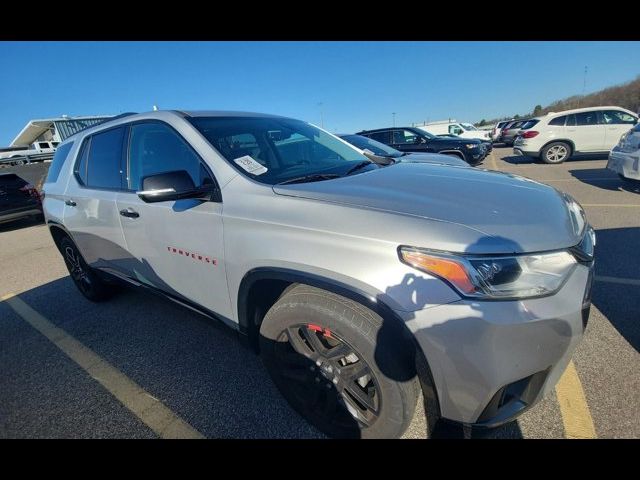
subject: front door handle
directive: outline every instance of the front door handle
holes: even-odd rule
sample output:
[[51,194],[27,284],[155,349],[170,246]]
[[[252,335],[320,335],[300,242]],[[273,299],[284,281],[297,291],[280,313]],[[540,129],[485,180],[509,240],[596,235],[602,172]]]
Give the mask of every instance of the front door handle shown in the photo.
[[65,205],[69,206],[74,207],[77,205],[76,202],[70,199],[66,200],[65,201]]
[[119,211],[120,215],[131,218],[137,218],[139,217],[139,213],[129,207],[129,208],[121,210]]

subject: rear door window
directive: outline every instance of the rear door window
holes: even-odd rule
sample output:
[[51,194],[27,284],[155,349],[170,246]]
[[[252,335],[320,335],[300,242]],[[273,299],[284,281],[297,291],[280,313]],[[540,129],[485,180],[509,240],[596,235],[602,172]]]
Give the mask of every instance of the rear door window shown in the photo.
[[118,190],[122,188],[122,164],[123,146],[125,127],[118,127],[103,132],[92,135],[90,145],[88,151],[86,183],[90,188],[113,189]]
[[390,138],[389,131],[383,131],[381,132],[375,132],[367,135],[368,137],[385,144],[389,144],[390,142]]
[[576,113],[575,116],[577,126],[591,126],[598,125],[599,121],[598,120],[598,111],[591,111],[587,112]]

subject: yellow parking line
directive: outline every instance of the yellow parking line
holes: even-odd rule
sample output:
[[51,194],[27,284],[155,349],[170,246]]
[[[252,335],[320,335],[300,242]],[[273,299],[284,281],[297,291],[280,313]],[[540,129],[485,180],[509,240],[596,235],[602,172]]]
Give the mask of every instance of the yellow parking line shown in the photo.
[[490,154],[491,159],[491,163],[493,170],[498,170],[498,169],[494,155],[493,150]]
[[595,278],[596,281],[611,283],[630,285],[636,286],[640,286],[640,279],[627,278],[623,278],[607,276],[602,276],[596,275]]
[[200,439],[204,437],[157,399],[152,396],[118,370],[64,331],[50,322],[43,316],[14,294],[11,293],[0,297],[0,301],[4,301],[24,320],[49,340],[98,382],[161,438],[183,438]]
[[557,397],[564,426],[565,434],[566,438],[575,439],[580,439],[597,438],[593,420],[590,413],[582,386],[573,361],[570,361],[565,371],[561,377],[555,388]]

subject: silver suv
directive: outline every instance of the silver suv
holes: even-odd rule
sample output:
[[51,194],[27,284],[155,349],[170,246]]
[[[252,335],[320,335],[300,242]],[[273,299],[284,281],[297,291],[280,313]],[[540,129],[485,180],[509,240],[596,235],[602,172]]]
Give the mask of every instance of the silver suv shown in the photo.
[[343,437],[400,437],[413,417],[420,389],[435,408],[428,414],[469,425],[495,426],[513,419],[553,388],[583,334],[589,312],[595,237],[581,207],[568,195],[525,178],[463,166],[397,162],[386,166],[376,165],[343,140],[303,121],[254,113],[157,111],[120,117],[81,132],[59,145],[45,187],[44,211],[49,229],[80,292],[92,302],[109,298],[118,282],[150,290],[235,328],[260,353],[274,382],[295,410],[328,435]]

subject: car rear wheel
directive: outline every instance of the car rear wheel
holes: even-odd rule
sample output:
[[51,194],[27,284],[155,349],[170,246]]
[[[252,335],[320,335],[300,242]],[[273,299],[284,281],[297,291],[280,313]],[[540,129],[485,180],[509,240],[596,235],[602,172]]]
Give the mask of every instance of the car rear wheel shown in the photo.
[[104,301],[112,297],[115,292],[115,287],[106,283],[98,277],[94,270],[90,268],[80,253],[75,245],[68,237],[64,237],[60,242],[59,248],[71,277],[75,285],[86,298],[94,302]]
[[327,435],[342,438],[392,438],[401,436],[413,417],[418,396],[419,383],[405,343],[393,334],[389,326],[383,326],[383,319],[358,303],[327,291],[304,285],[296,285],[286,291],[267,313],[260,328],[260,350],[265,365],[277,387],[293,408],[312,424]]
[[561,142],[553,142],[543,148],[542,152],[540,157],[543,162],[550,164],[558,164],[563,162],[569,158],[571,154],[571,147],[567,143]]

